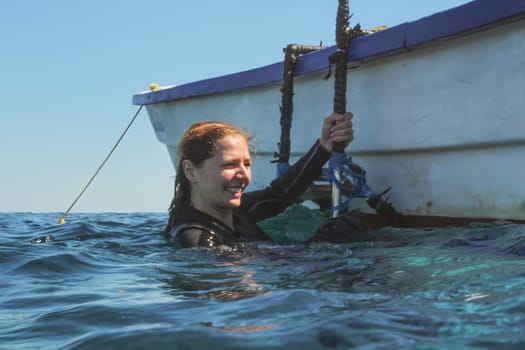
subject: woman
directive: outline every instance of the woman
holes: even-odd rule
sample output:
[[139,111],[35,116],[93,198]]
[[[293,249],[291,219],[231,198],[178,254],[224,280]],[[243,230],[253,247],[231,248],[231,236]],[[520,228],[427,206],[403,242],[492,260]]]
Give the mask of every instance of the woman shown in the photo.
[[352,113],[342,115],[334,113],[323,120],[320,137],[308,152],[285,173],[273,181],[266,189],[244,193],[252,178],[249,144],[249,136],[241,130],[223,122],[203,122],[192,125],[184,134],[178,149],[178,164],[175,185],[175,195],[169,210],[169,221],[165,231],[168,238],[177,242],[185,247],[202,246],[210,247],[242,241],[271,240],[258,226],[255,222],[277,215],[297,199],[322,172],[322,167],[330,157],[334,142],[341,142],[346,146],[353,140]]

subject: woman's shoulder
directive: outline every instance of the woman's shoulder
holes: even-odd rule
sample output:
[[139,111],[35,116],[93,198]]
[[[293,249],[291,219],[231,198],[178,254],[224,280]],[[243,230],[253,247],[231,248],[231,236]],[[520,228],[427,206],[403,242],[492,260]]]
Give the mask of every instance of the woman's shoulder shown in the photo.
[[170,240],[174,241],[180,244],[184,247],[195,247],[197,246],[212,247],[224,244],[224,241],[222,237],[207,226],[197,223],[184,223],[175,226],[171,231],[169,235]]
[[233,231],[225,225],[212,217],[191,207],[188,207],[178,211],[175,215],[174,225],[169,233],[168,238],[173,241],[180,243],[182,246],[187,247],[201,246],[210,247],[226,244],[231,244],[235,239]]

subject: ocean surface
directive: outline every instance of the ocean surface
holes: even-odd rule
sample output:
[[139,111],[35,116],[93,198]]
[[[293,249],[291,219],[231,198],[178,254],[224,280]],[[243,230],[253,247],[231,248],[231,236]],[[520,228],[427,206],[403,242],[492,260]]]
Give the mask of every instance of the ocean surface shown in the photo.
[[367,349],[525,349],[525,226],[508,223],[474,224],[462,228],[414,229],[381,229],[387,239],[371,242],[340,244],[299,242],[312,235],[324,218],[319,212],[296,206],[280,216],[263,223],[263,227],[277,239],[277,243],[252,243],[231,248],[206,249],[200,248],[182,249],[165,241],[162,232],[167,218],[166,214],[144,213],[120,214],[70,214],[65,225],[56,224],[60,213],[0,213],[0,349]]

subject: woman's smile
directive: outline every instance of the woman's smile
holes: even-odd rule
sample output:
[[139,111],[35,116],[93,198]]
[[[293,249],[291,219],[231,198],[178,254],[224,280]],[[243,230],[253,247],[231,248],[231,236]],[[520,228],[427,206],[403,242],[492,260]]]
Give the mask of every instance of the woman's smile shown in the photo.
[[227,191],[235,194],[238,193],[242,193],[243,189],[244,191],[245,185],[243,184],[236,184],[234,185],[230,185],[226,187]]

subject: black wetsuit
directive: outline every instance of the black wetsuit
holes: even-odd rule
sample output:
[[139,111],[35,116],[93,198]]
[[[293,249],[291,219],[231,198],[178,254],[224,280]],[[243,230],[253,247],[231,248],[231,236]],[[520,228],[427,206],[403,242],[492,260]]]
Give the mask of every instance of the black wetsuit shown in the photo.
[[297,200],[316,178],[321,175],[323,166],[330,157],[331,153],[325,150],[317,141],[308,152],[289,168],[287,172],[271,182],[267,188],[260,190],[248,192],[243,194],[240,207],[233,210],[233,221],[235,229],[233,230],[218,220],[192,207],[178,208],[175,217],[175,223],[169,235],[171,240],[178,242],[185,247],[200,246],[211,247],[225,244],[229,245],[235,242],[269,240],[271,239],[258,226],[256,222],[279,214],[288,206]]

